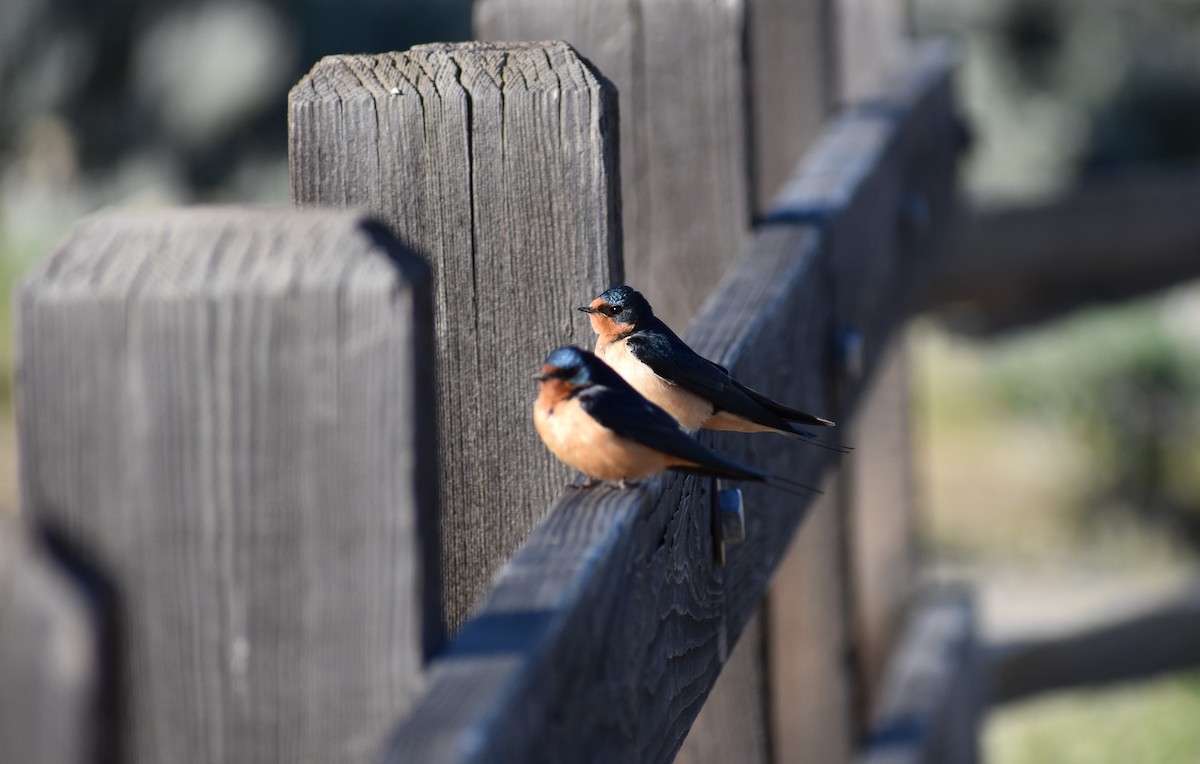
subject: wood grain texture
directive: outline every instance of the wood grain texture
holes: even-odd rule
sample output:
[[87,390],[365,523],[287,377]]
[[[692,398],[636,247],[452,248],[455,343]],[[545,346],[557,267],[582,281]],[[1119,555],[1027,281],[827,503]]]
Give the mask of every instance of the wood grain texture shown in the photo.
[[718,573],[701,561],[713,559],[708,517],[699,508],[707,504],[707,481],[692,478],[623,491],[607,488],[568,490],[498,575],[483,607],[432,666],[428,693],[390,742],[384,757],[388,762],[509,761],[670,761],[715,676],[724,644],[722,588]]
[[572,472],[545,451],[529,423],[536,389],[529,378],[549,350],[564,344],[591,345],[591,330],[574,308],[622,278],[616,143],[616,100],[612,87],[563,43],[516,45],[471,43],[419,46],[405,53],[326,57],[290,94],[290,151],[294,200],[299,204],[365,206],[429,259],[434,273],[441,458],[443,566],[447,617],[455,629],[484,592],[490,576],[525,537]]
[[90,551],[118,589],[123,603],[123,749],[128,762],[319,762],[363,758],[423,687],[422,661],[440,642],[429,273],[422,261],[358,214],[286,210],[197,209],[95,217],[78,225],[62,245],[33,269],[17,293],[20,448],[25,506],[31,515],[58,528],[76,546]]
[[747,62],[749,74],[754,213],[760,215],[769,209],[774,198],[794,172],[804,153],[818,137],[825,120],[833,111],[837,102],[836,69],[835,0],[746,0]]
[[[808,226],[764,230],[757,238],[752,253],[742,261],[696,321],[694,348],[729,367],[738,379],[776,399],[818,414],[829,412],[828,345],[833,332],[831,304],[820,297],[828,285],[829,269],[819,239]],[[841,662],[845,644],[810,639],[823,631],[799,632],[794,640],[781,640],[772,623],[773,600],[763,621],[765,643],[756,666],[736,665],[730,668],[748,673],[730,684],[756,683],[756,672],[766,677],[758,724],[766,724],[772,760],[780,758],[775,726],[779,683],[797,679],[777,673],[772,657],[780,644],[819,656],[832,667],[819,678],[834,681],[822,694],[830,700],[820,719],[829,724],[816,734],[820,740],[850,738],[844,723],[847,710],[839,702],[849,678]],[[732,576],[747,577],[740,585],[762,591],[787,571],[771,571],[786,556],[792,527],[783,518],[799,519],[797,498],[775,491],[743,486],[747,511],[748,540],[727,551]],[[719,449],[739,460],[814,486],[820,485],[820,471],[812,471],[811,459],[820,462],[830,454],[797,441],[772,436],[717,435],[713,438]],[[843,618],[836,570],[829,568],[833,578],[806,578],[797,585],[809,595],[798,608],[812,606],[801,617],[825,622],[838,636]],[[743,714],[707,718],[709,728],[693,727],[693,733],[703,739],[744,740],[748,746],[757,745],[758,729],[745,729],[752,707]],[[818,568],[840,558],[832,546],[810,559]],[[748,618],[762,606],[762,600],[740,603],[737,619]],[[827,533],[806,524],[802,538],[813,533],[824,545]],[[732,702],[719,696],[719,685],[709,699],[719,707]],[[799,680],[808,687],[815,678],[811,673]],[[791,292],[780,291],[781,285],[791,285]],[[794,590],[788,598],[799,600]],[[771,562],[763,567],[760,557]]]
[[768,684],[775,679],[767,675],[764,657],[765,640],[761,611],[747,623],[675,758],[675,764],[727,764],[732,761],[741,764],[765,764],[772,760],[768,729]]
[[21,521],[6,515],[0,517],[0,761],[34,764],[83,764],[102,760],[98,755],[99,714],[97,706],[99,677],[96,628],[86,594]]
[[941,259],[920,292],[920,308],[937,312],[961,331],[990,332],[1018,328],[1091,304],[1105,303],[1137,296],[1200,277],[1200,222],[1194,212],[1200,204],[1200,171],[1193,167],[1165,171],[1143,171],[1085,183],[1056,197],[1036,203],[976,209],[965,215],[950,247],[950,256]]
[[[581,758],[636,762],[669,761],[675,755],[744,628],[753,616],[811,502],[764,486],[744,484],[747,540],[728,549],[725,567],[715,566],[706,481],[672,479],[639,490],[568,490],[500,573],[483,606],[445,655],[433,662],[428,693],[414,713],[399,726],[382,759],[391,762],[561,761]],[[904,294],[867,278],[834,288],[844,273],[837,257],[866,258],[827,233],[830,228],[876,226],[875,207],[862,203],[861,195],[898,181],[874,177],[909,166],[908,150],[925,159],[925,144],[904,138],[915,121],[936,132],[951,115],[931,94],[945,79],[914,70],[906,98],[891,109],[859,116],[878,128],[880,148],[852,167],[859,175],[828,193],[809,196],[820,215],[781,217],[759,231],[752,245],[700,311],[685,338],[698,352],[730,368],[740,380],[772,397],[820,414],[831,405],[830,376],[837,317],[861,310],[855,288],[872,290],[876,302],[901,302]],[[835,456],[796,440],[722,432],[709,441],[734,458],[802,482],[816,485]],[[839,171],[848,157],[836,143],[837,152],[809,157],[805,172]],[[944,207],[933,207],[927,236],[933,238],[949,224]],[[835,596],[846,613],[841,574],[835,573],[822,596]],[[853,684],[853,670],[843,664],[837,672],[842,687]],[[833,653],[844,617],[831,619]],[[879,315],[900,314],[900,306],[878,305]],[[868,344],[867,354],[881,352],[882,345]]]
[[868,740],[859,760],[863,764],[973,764],[979,760],[978,729],[982,715],[983,684],[980,650],[976,635],[974,609],[969,591],[949,589],[925,593],[912,609],[883,683]]
[[611,79],[620,93],[621,190],[623,205],[626,281],[644,293],[662,319],[681,330],[737,257],[747,239],[752,216],[744,68],[744,12],[741,0],[669,0],[613,2],[606,0],[482,0],[475,5],[474,34],[481,39],[563,39],[575,47]]
[[855,716],[856,678],[847,659],[850,636],[847,629],[847,614],[844,550],[840,542],[842,504],[836,480],[828,480],[828,492],[815,503],[810,520],[790,546],[771,584],[766,610],[769,642],[768,660],[771,695],[770,714],[773,761],[777,764],[835,764],[852,761],[857,741],[858,722]]

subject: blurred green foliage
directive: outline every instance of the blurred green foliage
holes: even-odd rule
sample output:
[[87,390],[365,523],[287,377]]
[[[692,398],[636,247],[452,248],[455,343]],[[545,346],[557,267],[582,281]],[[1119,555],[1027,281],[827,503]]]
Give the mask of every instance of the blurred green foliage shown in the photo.
[[1097,691],[1061,693],[1025,702],[993,712],[988,720],[985,739],[986,760],[992,764],[1096,764],[1100,762],[1120,762],[1130,764],[1195,764],[1200,758],[1200,671],[1142,683],[1119,686]]
[[1019,416],[1060,418],[1072,429],[1085,450],[1091,483],[1080,495],[1077,513],[1082,522],[1110,512],[1132,514],[1152,521],[1200,549],[1200,341],[1187,330],[1197,297],[1193,295],[1170,303],[1146,301],[1084,313],[997,346],[992,379],[1002,400]]
[[980,139],[968,163],[969,186],[986,197],[1017,197],[1057,192],[1082,178],[1122,172],[1134,166],[1197,161],[1200,151],[1200,1],[1183,0],[913,0],[915,27],[923,34],[949,34],[962,40],[964,64],[960,92]]

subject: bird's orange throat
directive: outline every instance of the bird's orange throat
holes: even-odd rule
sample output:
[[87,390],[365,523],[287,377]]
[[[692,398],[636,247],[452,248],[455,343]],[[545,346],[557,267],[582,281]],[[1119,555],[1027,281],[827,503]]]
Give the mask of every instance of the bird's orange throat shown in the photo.
[[[599,312],[593,312],[588,315],[591,327],[598,337],[597,347],[609,344],[630,328],[620,324],[611,317]],[[594,309],[607,304],[598,298],[589,305]]]
[[538,409],[547,410],[552,410],[554,406],[569,398],[581,388],[565,380],[551,378],[541,381],[539,395],[535,404]]

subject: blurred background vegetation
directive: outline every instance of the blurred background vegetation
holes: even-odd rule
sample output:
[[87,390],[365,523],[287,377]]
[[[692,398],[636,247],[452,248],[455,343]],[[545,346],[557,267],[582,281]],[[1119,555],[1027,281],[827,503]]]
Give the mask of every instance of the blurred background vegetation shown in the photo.
[[[980,588],[985,634],[992,639],[1073,629],[1153,603],[1196,579],[1200,533],[1200,291],[1184,285],[1163,297],[1085,311],[1029,330],[985,338],[956,335],[929,318],[918,322],[912,334],[926,548],[933,575],[970,579]],[[75,219],[105,205],[152,205],[215,201],[287,202],[286,91],[324,54],[404,49],[422,41],[467,39],[470,0],[178,2],[139,0],[0,0],[0,293],[7,297],[23,269],[51,248]],[[1097,177],[1188,165],[1200,157],[1200,0],[910,0],[912,26],[919,35],[950,35],[962,41],[961,99],[976,136],[963,176],[972,204],[1045,198]],[[985,749],[991,762],[1200,762],[1200,673],[1093,692],[1062,693],[1008,707],[990,716]],[[0,306],[0,508],[13,511],[17,503],[12,417],[12,337],[7,304]]]
[[[992,640],[1069,632],[1137,612],[1196,585],[1200,545],[1200,289],[1184,284],[1168,293],[1132,303],[1096,307],[1020,331],[984,338],[954,335],[930,319],[918,322],[912,336],[927,556],[937,575],[971,579],[980,591],[984,635]],[[1093,180],[1195,170],[1200,153],[1200,1],[1186,0],[914,0],[912,17],[918,34],[949,34],[961,41],[960,95],[977,137],[963,172],[969,200],[976,206],[1043,200]],[[989,763],[1200,762],[1200,672],[1099,690],[1063,692],[1003,707],[989,715],[984,746]]]

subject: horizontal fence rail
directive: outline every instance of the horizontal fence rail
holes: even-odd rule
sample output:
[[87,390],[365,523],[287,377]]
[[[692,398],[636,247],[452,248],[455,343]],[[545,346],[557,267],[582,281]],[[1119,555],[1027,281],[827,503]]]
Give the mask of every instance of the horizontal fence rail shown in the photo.
[[958,330],[996,332],[1044,321],[1087,305],[1127,299],[1200,277],[1200,225],[1195,214],[1200,194],[1200,170],[1195,165],[1173,170],[1147,170],[1083,182],[1052,199],[1026,204],[981,209],[964,215],[949,256],[919,293],[919,308],[952,320]]
[[[429,666],[429,691],[389,741],[384,757],[388,762],[559,761],[585,755],[599,760],[668,761],[674,756],[735,642],[760,602],[772,573],[805,514],[807,502],[757,486],[746,488],[746,541],[728,549],[726,565],[718,565],[711,518],[713,499],[706,481],[671,477],[634,490],[567,490],[496,577],[485,601],[454,642]],[[943,239],[953,206],[955,127],[951,108],[949,52],[938,45],[924,50],[883,100],[863,104],[835,120],[798,172],[749,248],[686,332],[692,346],[771,395],[821,409],[835,393],[850,410],[905,309],[906,285],[918,275]],[[786,441],[723,436],[718,445],[730,454],[801,481],[817,482],[831,459],[829,452]],[[837,352],[847,331],[857,335],[853,354]]]

